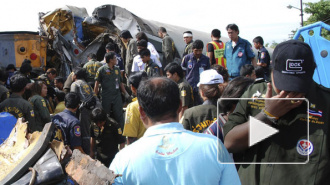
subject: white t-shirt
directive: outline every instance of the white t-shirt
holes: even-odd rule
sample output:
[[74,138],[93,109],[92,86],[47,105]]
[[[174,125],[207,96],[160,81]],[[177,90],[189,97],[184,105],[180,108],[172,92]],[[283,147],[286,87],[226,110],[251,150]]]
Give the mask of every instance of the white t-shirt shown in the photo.
[[159,55],[153,44],[152,45],[149,41],[147,47],[148,50],[149,48],[151,55],[155,55],[159,60]]
[[[131,71],[134,72],[143,71],[145,68],[145,64],[143,63],[141,58],[140,55],[138,55],[134,57]],[[157,57],[151,53],[150,58],[153,62],[157,64],[160,68],[162,67],[161,63],[158,57]]]

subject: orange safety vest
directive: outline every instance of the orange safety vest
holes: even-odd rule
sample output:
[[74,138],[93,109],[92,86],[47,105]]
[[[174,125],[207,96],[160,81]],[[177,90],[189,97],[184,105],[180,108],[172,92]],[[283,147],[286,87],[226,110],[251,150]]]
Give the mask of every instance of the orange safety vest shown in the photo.
[[[214,55],[216,62],[216,64],[220,65],[226,68],[226,59],[224,57],[225,44],[222,42],[219,43],[214,41],[212,41],[207,44],[212,44],[214,48]],[[206,48],[208,49],[208,45]]]

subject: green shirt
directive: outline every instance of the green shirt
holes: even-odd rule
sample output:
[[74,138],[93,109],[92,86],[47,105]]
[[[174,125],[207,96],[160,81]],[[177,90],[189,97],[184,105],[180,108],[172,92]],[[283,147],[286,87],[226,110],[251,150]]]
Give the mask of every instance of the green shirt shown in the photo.
[[184,112],[182,124],[185,129],[190,130],[194,132],[201,133],[205,130],[206,130],[208,126],[212,124],[217,118],[217,107],[214,105],[208,104],[205,104],[196,106],[193,107],[188,109]]
[[9,98],[10,94],[9,90],[0,82],[0,103],[6,99]]
[[184,56],[188,54],[193,52],[192,45],[193,45],[193,41],[191,41],[191,42],[187,44],[185,48],[183,53],[182,58],[184,58]]
[[118,67],[114,66],[113,69],[110,69],[108,65],[103,65],[105,66],[100,67],[97,72],[96,75],[95,80],[99,82],[101,82],[100,83],[102,87],[102,98],[113,96],[120,95],[120,85],[122,81],[121,78],[120,74],[120,70]]
[[148,77],[156,77],[160,76],[160,70],[158,65],[151,60],[150,59],[145,69],[146,74],[147,72]]
[[30,103],[17,94],[15,93],[13,93],[9,98],[0,103],[0,112],[7,112],[11,114],[17,118],[17,119],[22,117],[25,118],[25,121],[28,121],[29,130],[30,128],[33,132],[35,129],[35,117],[33,109]]
[[[328,126],[330,119],[329,113],[330,107],[330,90],[320,86],[313,82],[311,86],[310,91],[306,96],[309,101],[309,105],[305,102],[300,106],[290,111],[279,119],[274,127],[278,128],[279,132],[271,137],[266,139],[247,149],[241,154],[242,158],[238,161],[247,163],[258,162],[265,163],[269,162],[278,163],[304,163],[307,159],[308,151],[310,154],[308,164],[245,164],[240,166],[238,171],[242,184],[268,184],[272,185],[285,184],[329,184],[328,180],[330,173],[330,149],[328,134],[329,130]],[[260,112],[264,106],[264,100],[240,100],[237,105],[235,111],[229,116],[229,120],[224,127],[224,133],[225,135],[234,127],[248,121],[249,115],[254,116]],[[266,83],[261,83],[250,86],[241,98],[264,97],[267,89]],[[309,108],[309,142],[307,131],[307,108]],[[311,146],[310,151],[306,147],[303,153],[302,149],[306,146]]]
[[189,108],[193,106],[193,93],[192,88],[189,84],[185,79],[180,79],[177,83],[179,87],[180,93],[180,98],[182,103],[182,107],[187,106]]
[[35,127],[33,131],[42,131],[45,124],[50,122],[51,121],[50,116],[50,114],[46,105],[44,98],[39,95],[33,95],[29,100],[29,101],[33,107],[34,112],[35,116]]
[[97,61],[92,59],[93,60],[90,60],[82,67],[86,69],[87,73],[87,82],[94,82],[95,77],[98,69],[102,66],[102,63],[101,63]]

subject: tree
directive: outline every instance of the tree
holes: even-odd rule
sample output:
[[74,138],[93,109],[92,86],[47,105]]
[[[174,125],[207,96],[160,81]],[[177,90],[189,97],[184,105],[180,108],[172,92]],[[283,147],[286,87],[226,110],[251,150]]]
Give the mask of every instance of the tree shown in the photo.
[[274,49],[279,43],[278,43],[273,40],[270,46],[269,47]]
[[[304,25],[308,25],[316,22],[321,21],[329,25],[330,25],[330,13],[329,15],[330,9],[330,0],[321,0],[320,2],[314,3],[308,2],[310,3],[304,3],[306,7],[304,10],[305,13],[311,14],[311,16],[305,21]],[[330,32],[327,30],[323,29],[321,33],[322,36],[327,39],[330,40]]]
[[[304,11],[306,14],[311,14],[311,16],[304,22],[304,26],[320,21],[321,21],[329,25],[330,25],[330,13],[329,15],[330,9],[330,0],[320,0],[320,1],[315,3],[307,2],[309,3],[304,3],[305,6]],[[330,40],[330,32],[324,29],[323,28],[321,35],[325,38],[329,40]],[[292,39],[295,34],[297,30],[298,29],[294,30],[291,30],[292,34],[289,34],[289,38]]]

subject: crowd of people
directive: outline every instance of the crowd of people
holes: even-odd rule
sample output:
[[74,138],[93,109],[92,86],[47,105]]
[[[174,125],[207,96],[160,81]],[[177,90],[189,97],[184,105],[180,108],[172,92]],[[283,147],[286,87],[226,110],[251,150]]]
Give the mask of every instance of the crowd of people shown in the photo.
[[[217,29],[212,30],[210,37],[211,41],[205,45],[206,53],[203,54],[204,44],[200,39],[193,40],[193,34],[190,30],[183,33],[183,40],[186,44],[181,61],[177,62],[179,55],[174,41],[163,26],[158,29],[158,36],[163,39],[161,56],[143,31],[139,32],[134,39],[128,30],[122,30],[120,37],[126,48],[122,55],[116,52],[116,43],[108,43],[105,48],[106,52],[103,61],[97,61],[94,53],[89,54],[87,58],[88,62],[74,69],[66,79],[58,75],[56,68],[48,68],[46,73],[33,78],[31,74],[32,69],[30,60],[25,60],[18,72],[13,64],[0,71],[0,111],[12,113],[17,119],[23,117],[28,123],[29,132],[42,131],[45,124],[51,122],[56,125],[53,139],[61,141],[71,150],[77,149],[93,158],[97,159],[116,173],[123,175],[115,179],[117,184],[325,184],[329,177],[330,153],[328,131],[330,101],[329,90],[315,83],[312,78],[316,66],[311,48],[305,43],[295,40],[285,41],[276,47],[271,58],[260,36],[253,39],[253,44],[258,52],[257,56],[253,51],[251,43],[239,36],[239,27],[235,24],[229,24],[226,29],[230,40],[225,43],[221,41],[221,32]],[[250,115],[270,126],[278,129],[280,133],[249,147]],[[240,100],[241,97],[253,100]],[[298,164],[307,160],[307,164]],[[305,97],[308,101],[301,100]]]

